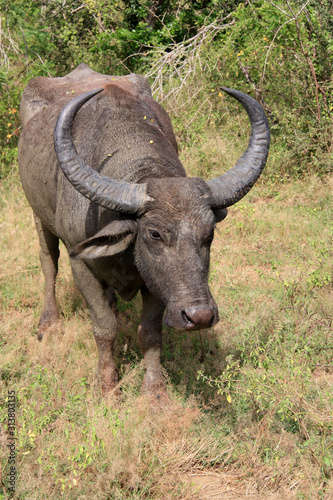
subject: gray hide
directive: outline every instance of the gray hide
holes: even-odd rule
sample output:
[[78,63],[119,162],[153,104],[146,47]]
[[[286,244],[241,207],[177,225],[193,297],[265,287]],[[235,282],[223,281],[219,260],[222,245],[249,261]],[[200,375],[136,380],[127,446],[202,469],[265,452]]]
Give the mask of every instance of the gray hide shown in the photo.
[[[88,304],[99,355],[97,371],[103,394],[115,392],[119,376],[111,353],[116,334],[115,302],[117,294],[125,300],[131,300],[140,289],[143,300],[142,318],[139,328],[139,341],[144,355],[145,371],[143,390],[158,393],[164,387],[160,363],[162,317],[169,326],[190,331],[214,326],[218,320],[218,311],[208,286],[209,259],[215,224],[226,216],[226,208],[242,198],[258,178],[266,162],[269,144],[269,128],[262,108],[251,98],[239,92],[225,90],[241,102],[250,117],[252,132],[248,149],[232,169],[222,176],[207,182],[199,178],[188,178],[178,156],[176,143],[169,116],[152,98],[148,82],[142,77],[134,75],[115,77],[95,73],[87,66],[82,64],[63,78],[37,78],[30,81],[23,94],[20,108],[23,128],[19,144],[19,162],[22,185],[34,213],[41,248],[40,257],[46,283],[44,304],[39,324],[38,338],[42,337],[47,328],[59,319],[55,296],[59,238],[63,241],[69,253],[74,280]],[[97,89],[105,89],[101,92],[86,93]]]

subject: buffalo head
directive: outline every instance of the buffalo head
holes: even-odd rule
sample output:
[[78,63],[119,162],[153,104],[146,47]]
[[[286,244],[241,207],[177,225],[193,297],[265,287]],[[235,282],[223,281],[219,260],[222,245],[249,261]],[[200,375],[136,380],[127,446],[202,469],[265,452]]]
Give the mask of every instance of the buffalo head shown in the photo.
[[114,180],[99,173],[82,160],[77,153],[71,137],[72,123],[80,107],[102,90],[93,91],[83,94],[66,105],[60,115],[55,130],[55,148],[60,166],[71,184],[83,195],[91,201],[107,209],[122,213],[122,218],[112,222],[92,237],[82,242],[71,250],[71,256],[87,260],[113,256],[133,245],[135,264],[148,289],[166,308],[165,322],[170,326],[188,330],[195,330],[213,326],[218,320],[218,311],[208,286],[210,247],[213,239],[215,225],[226,216],[226,208],[237,202],[249,191],[260,175],[266,162],[270,139],[268,122],[261,107],[253,98],[234,90],[224,89],[244,106],[250,118],[252,130],[248,148],[233,168],[221,176],[207,182],[199,178],[178,177],[157,179],[149,178],[142,184]]

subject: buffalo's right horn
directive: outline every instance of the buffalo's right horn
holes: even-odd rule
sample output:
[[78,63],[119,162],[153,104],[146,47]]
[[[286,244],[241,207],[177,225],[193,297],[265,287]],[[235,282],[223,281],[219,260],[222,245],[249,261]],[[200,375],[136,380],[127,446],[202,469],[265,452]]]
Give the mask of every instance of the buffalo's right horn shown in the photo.
[[239,91],[226,88],[221,88],[241,103],[247,112],[251,123],[251,135],[247,149],[237,162],[234,167],[221,176],[211,180],[207,181],[213,195],[213,209],[217,210],[226,208],[238,202],[252,187],[259,177],[266,163],[270,141],[270,134],[269,125],[263,109],[257,101],[249,96]]
[[71,135],[72,124],[77,113],[82,106],[90,99],[105,89],[100,89],[84,93],[71,101],[63,108],[58,118],[54,133],[54,145],[56,154],[60,165],[65,175],[69,181],[80,193],[91,201],[103,207],[110,209],[132,214],[139,214],[144,211],[144,204],[151,199],[147,194],[147,185],[114,180],[99,173],[78,156]]

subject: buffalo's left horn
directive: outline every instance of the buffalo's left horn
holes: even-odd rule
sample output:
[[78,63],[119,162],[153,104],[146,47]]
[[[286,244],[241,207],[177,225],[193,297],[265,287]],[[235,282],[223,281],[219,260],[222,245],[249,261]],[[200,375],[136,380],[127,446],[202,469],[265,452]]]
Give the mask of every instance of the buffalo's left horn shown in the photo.
[[88,92],[81,95],[69,102],[62,110],[58,118],[54,133],[54,145],[56,154],[60,165],[65,175],[72,185],[85,197],[103,207],[110,209],[132,214],[140,214],[144,209],[145,203],[151,199],[147,194],[147,185],[114,180],[102,175],[85,162],[77,153],[71,135],[72,124],[79,109],[90,99],[105,89],[100,89]]
[[241,103],[247,112],[251,123],[251,135],[247,149],[232,168],[220,177],[207,181],[213,195],[213,208],[217,210],[225,208],[234,204],[247,194],[259,177],[266,163],[270,141],[270,134],[269,125],[263,109],[257,101],[249,96],[239,91],[226,88],[221,88]]

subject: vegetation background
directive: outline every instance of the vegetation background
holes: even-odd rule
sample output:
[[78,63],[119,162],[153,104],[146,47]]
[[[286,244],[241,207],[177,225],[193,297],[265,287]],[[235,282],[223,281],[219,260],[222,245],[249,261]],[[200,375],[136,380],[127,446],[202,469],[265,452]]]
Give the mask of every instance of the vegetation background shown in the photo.
[[[17,499],[62,498],[79,499],[242,498],[288,498],[331,499],[333,488],[332,240],[333,236],[332,125],[333,6],[329,0],[263,0],[241,1],[132,0],[120,1],[92,0],[0,0],[0,189],[1,223],[0,296],[2,311],[0,374],[1,384],[0,442],[2,446],[0,499],[8,499],[7,390],[17,391]],[[133,71],[149,77],[155,97],[171,114],[183,161],[190,176],[213,177],[230,167],[246,147],[249,129],[246,114],[219,90],[221,86],[236,88],[255,97],[265,107],[272,129],[272,145],[267,168],[254,190],[230,211],[217,233],[212,250],[211,287],[220,309],[221,321],[213,331],[191,334],[165,330],[163,354],[170,400],[163,408],[153,408],[139,394],[142,371],[136,336],[140,307],[139,298],[130,304],[120,304],[120,327],[116,358],[122,374],[123,401],[111,405],[93,392],[96,351],[85,306],[72,283],[66,255],[62,256],[57,297],[63,317],[62,327],[38,343],[35,337],[44,288],[38,258],[38,246],[31,214],[18,180],[17,145],[20,129],[18,108],[22,89],[35,76],[63,76],[83,61],[99,72],[119,75]]]

